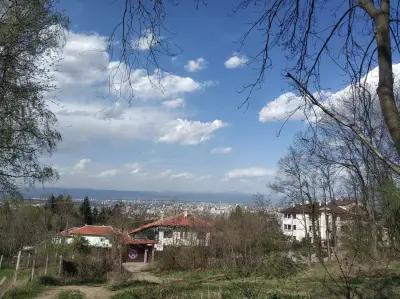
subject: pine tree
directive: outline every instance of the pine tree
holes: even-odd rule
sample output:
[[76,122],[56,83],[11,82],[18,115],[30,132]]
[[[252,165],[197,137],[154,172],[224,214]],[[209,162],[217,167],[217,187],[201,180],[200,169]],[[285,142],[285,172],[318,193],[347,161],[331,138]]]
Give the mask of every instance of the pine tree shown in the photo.
[[93,222],[93,217],[90,205],[89,197],[88,199],[87,195],[84,199],[83,203],[81,205],[80,209],[81,215],[85,224],[91,225]]

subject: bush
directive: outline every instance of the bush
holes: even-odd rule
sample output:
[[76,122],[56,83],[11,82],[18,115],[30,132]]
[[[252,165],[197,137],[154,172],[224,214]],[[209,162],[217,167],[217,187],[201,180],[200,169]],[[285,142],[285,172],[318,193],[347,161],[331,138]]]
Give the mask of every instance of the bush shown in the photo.
[[67,290],[59,293],[58,298],[59,299],[82,299],[84,298],[84,294],[78,290]]
[[203,269],[208,266],[208,247],[169,247],[165,248],[161,254],[158,262],[158,266],[160,270],[186,270]]
[[58,278],[51,276],[40,276],[38,280],[41,285],[52,286],[57,286],[62,285],[62,283]]
[[38,294],[42,291],[43,287],[37,284],[29,284],[24,287],[15,288],[9,291],[5,294],[3,298],[6,299],[31,299],[36,298]]
[[278,253],[272,253],[264,259],[263,264],[262,271],[262,275],[268,278],[285,278],[295,274],[300,271],[304,269],[305,265],[301,263],[297,263],[285,255]]
[[63,261],[63,276],[67,278],[71,278],[76,279],[82,282],[95,282],[104,281],[107,273],[112,269],[112,265],[107,258],[95,258],[88,255],[82,255],[77,257],[72,261]]

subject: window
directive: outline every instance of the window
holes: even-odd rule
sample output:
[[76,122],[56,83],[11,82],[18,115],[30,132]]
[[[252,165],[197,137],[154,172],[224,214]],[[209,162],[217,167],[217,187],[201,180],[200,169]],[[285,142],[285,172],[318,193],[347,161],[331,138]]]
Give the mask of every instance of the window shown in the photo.
[[287,225],[288,230],[291,230],[291,225]]
[[287,226],[288,225],[284,224],[284,230],[287,230]]
[[296,214],[294,214],[296,213],[292,214],[292,216],[295,220],[296,218]]
[[169,230],[165,230],[164,233],[164,237],[167,238],[172,238],[172,232],[173,234],[172,230],[168,229]]
[[296,225],[293,225],[293,230],[296,230]]

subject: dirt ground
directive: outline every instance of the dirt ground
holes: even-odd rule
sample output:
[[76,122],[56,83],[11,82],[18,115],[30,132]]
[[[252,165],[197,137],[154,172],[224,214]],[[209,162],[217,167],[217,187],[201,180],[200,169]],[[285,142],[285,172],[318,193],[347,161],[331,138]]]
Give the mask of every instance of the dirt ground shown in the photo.
[[85,296],[85,298],[96,299],[109,299],[113,293],[109,290],[106,288],[102,286],[84,286],[78,285],[80,286],[64,286],[51,288],[47,290],[41,294],[36,298],[41,299],[57,299],[58,294],[62,291],[67,290],[78,290],[82,292]]

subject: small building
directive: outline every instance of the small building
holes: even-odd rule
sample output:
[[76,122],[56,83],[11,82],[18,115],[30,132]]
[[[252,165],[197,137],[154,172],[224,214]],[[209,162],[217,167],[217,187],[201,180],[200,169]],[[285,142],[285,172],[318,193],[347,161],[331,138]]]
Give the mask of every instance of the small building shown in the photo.
[[300,241],[306,237],[306,231],[311,240],[313,239],[312,220],[315,219],[315,226],[318,231],[317,232],[323,242],[326,242],[331,236],[333,231],[339,232],[343,222],[349,217],[351,209],[357,205],[356,201],[349,199],[343,199],[328,203],[326,206],[318,203],[301,205],[301,204],[296,205],[280,210],[281,218],[281,226],[284,234],[291,237],[295,240]]
[[194,215],[184,213],[182,214],[165,218],[143,225],[129,232],[130,237],[134,240],[153,240],[155,243],[155,249],[158,251],[163,251],[165,246],[208,246],[210,235],[211,222],[200,218]]
[[61,236],[65,239],[66,244],[71,244],[76,237],[81,237],[85,239],[90,247],[101,248],[111,248],[115,237],[118,232],[111,226],[85,225],[81,227],[73,227],[65,230],[61,232]]
[[122,256],[123,261],[136,262],[148,262],[148,254],[152,253],[152,258],[154,255],[154,249],[155,241],[146,239],[132,239],[128,234],[116,229],[111,226],[106,226],[86,225],[81,227],[74,227],[61,232],[61,237],[64,238],[66,244],[71,244],[76,237],[83,237],[87,242],[89,247],[100,249],[110,249],[116,246],[122,246]]

